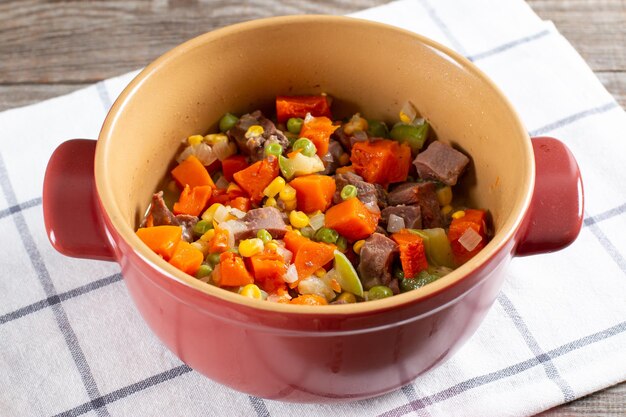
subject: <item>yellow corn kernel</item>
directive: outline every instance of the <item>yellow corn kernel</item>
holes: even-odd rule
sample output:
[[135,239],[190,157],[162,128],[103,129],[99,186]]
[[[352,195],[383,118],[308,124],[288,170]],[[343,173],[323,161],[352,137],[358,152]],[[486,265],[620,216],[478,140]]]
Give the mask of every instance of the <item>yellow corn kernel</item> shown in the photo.
[[344,125],[344,132],[349,135],[353,134],[356,131],[365,131],[369,128],[367,120],[363,118],[357,113],[351,118],[349,122]]
[[465,216],[465,212],[463,210],[459,210],[459,211],[454,212],[451,217],[454,219],[459,219]]
[[341,154],[339,158],[339,165],[342,166],[348,165],[350,162],[350,156],[349,154],[344,152],[344,153]]
[[406,123],[407,124],[412,122],[411,118],[405,113],[402,111],[400,111],[399,116],[400,119],[402,123]]
[[213,221],[216,210],[221,207],[225,207],[222,204],[218,203],[214,203],[202,214],[201,218],[204,220],[209,221]]
[[298,229],[292,231],[294,232],[294,233],[299,236],[302,236],[301,232],[299,231],[301,230],[296,230]]
[[243,191],[236,183],[232,182],[230,182],[226,190],[226,191],[228,194],[237,192],[239,193],[243,193]]
[[279,192],[279,197],[285,202],[289,201],[297,199],[296,198],[296,191],[293,187],[288,184],[286,184],[283,189]]
[[357,240],[353,245],[353,250],[357,255],[360,254],[362,248],[365,242],[365,240]]
[[254,238],[250,239],[246,239],[241,241],[238,246],[239,254],[244,257],[250,257],[259,253],[263,251],[264,245],[262,240],[258,238]]
[[275,198],[273,197],[268,197],[265,202],[264,205],[264,207],[275,207],[277,206],[277,202]]
[[319,278],[323,278],[326,274],[326,270],[324,268],[320,268],[314,272],[314,275]]
[[245,134],[245,138],[249,139],[255,137],[261,136],[264,132],[264,130],[262,126],[258,125],[253,125],[248,128],[248,129]]
[[278,245],[274,242],[267,242],[269,243],[265,244],[265,249],[271,252],[276,252],[278,249]]
[[306,227],[309,223],[309,218],[304,212],[300,211],[293,210],[289,215],[289,219],[292,226],[296,228],[301,228]]
[[450,204],[452,200],[452,191],[450,186],[447,186],[437,189],[436,193],[438,201],[440,206],[445,206]]
[[247,284],[240,290],[240,294],[246,297],[256,299],[262,299],[262,295],[261,291],[257,285],[253,284]]
[[297,206],[297,200],[293,199],[293,200],[284,201],[283,199],[284,207],[285,211],[289,212],[290,211],[295,210],[295,209]]
[[228,140],[228,136],[222,133],[217,133],[215,134],[210,134],[205,136],[204,139],[205,142],[210,145],[215,145],[216,143],[229,141]]
[[451,205],[446,205],[441,208],[441,213],[445,216],[446,216],[451,213],[453,209]]
[[285,187],[286,183],[284,179],[280,176],[277,176],[277,177],[273,179],[267,187],[263,190],[263,194],[268,197],[274,197],[282,191]]
[[191,135],[193,136],[189,136],[187,140],[188,144],[194,146],[200,144],[204,139],[205,138],[201,135]]
[[201,240],[207,242],[211,241],[215,235],[215,231],[214,229],[210,229],[200,237]]

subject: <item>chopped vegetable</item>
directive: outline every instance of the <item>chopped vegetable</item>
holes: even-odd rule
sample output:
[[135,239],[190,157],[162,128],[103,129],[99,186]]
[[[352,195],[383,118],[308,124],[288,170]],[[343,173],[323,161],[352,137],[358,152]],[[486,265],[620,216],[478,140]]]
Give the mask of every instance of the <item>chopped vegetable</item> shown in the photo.
[[288,184],[296,190],[298,210],[301,210],[307,213],[311,213],[319,210],[323,212],[331,205],[332,199],[336,189],[335,181],[332,177],[324,175],[307,175],[296,178]]
[[238,185],[248,193],[253,203],[259,203],[264,197],[263,191],[278,175],[278,160],[272,156],[257,162],[242,170],[234,174],[233,176]]
[[406,145],[389,140],[379,140],[374,142],[365,141],[356,143],[352,148],[351,160],[356,173],[363,177],[367,182],[380,184],[385,186],[391,183],[406,181],[408,174],[411,161],[411,149]]
[[284,237],[285,247],[295,255],[297,254],[301,246],[311,240],[305,237],[298,233],[293,231],[287,231]]
[[363,286],[353,265],[344,254],[336,250],[334,253],[334,266],[336,273],[335,278],[343,290],[358,296],[363,297]]
[[223,252],[220,256],[219,268],[220,272],[215,281],[216,285],[223,287],[227,286],[229,287],[244,286],[248,284],[253,284],[254,280],[251,274],[246,269],[243,259],[239,256],[232,252]]
[[303,212],[294,210],[289,215],[289,220],[292,226],[299,229],[306,227],[309,223],[309,219],[307,215]]
[[316,147],[310,139],[304,137],[295,141],[292,146],[293,151],[300,152],[304,155],[308,157],[312,157],[317,151]]
[[301,295],[297,297],[290,300],[290,304],[305,305],[315,306],[322,305],[326,305],[328,304],[327,300],[323,297],[316,294],[304,294],[306,295]]
[[216,187],[207,170],[195,156],[191,155],[171,171],[172,176],[181,187],[187,185],[191,188],[199,186],[209,186],[216,189]]
[[260,229],[257,233],[257,238],[261,239],[262,240],[264,244],[269,242],[272,240],[272,236],[268,231],[264,229]]
[[284,123],[290,118],[304,118],[309,113],[313,116],[321,116],[332,117],[330,107],[329,98],[323,94],[319,96],[278,96],[276,99],[276,105],[277,121],[280,123]]
[[264,244],[262,240],[258,238],[249,239],[241,240],[238,247],[239,252],[242,257],[251,257],[258,254],[262,252],[264,247]]
[[213,223],[205,220],[200,220],[194,225],[193,230],[195,234],[201,236],[205,234],[209,230],[213,229]]
[[287,127],[288,131],[294,134],[299,134],[302,128],[303,123],[303,119],[302,118],[292,117],[287,120]]
[[272,143],[268,145],[267,145],[264,150],[264,155],[266,156],[273,155],[277,157],[277,156],[282,155],[283,151],[283,147],[278,143]]
[[279,155],[279,164],[281,173],[286,180],[290,180],[296,176],[312,174],[322,171],[325,169],[323,162],[316,154],[311,157],[304,156],[301,152],[298,152],[288,158]]
[[170,258],[169,263],[176,267],[178,269],[190,275],[195,275],[204,259],[203,253],[186,241],[180,241],[177,245],[175,250]]
[[439,279],[440,277],[434,274],[430,274],[429,272],[425,271],[421,271],[416,277],[412,278],[407,278],[400,280],[400,288],[402,292],[406,292],[420,288]]
[[231,208],[239,210],[245,214],[251,207],[251,202],[249,198],[243,197],[237,197],[228,202],[228,205],[232,206],[231,207]]
[[152,250],[163,257],[164,259],[169,260],[173,254],[177,244],[180,242],[182,235],[182,230],[180,226],[163,225],[159,226],[156,226],[144,228],[139,228],[136,233],[139,238]]
[[287,271],[287,266],[283,257],[275,253],[260,253],[250,257],[250,263],[251,271],[255,279],[262,287],[266,291],[270,293],[275,292],[276,289],[284,287],[284,282],[283,277]]
[[239,118],[231,113],[227,113],[220,119],[219,124],[219,128],[221,132],[225,132],[232,128],[238,122]]
[[219,227],[215,228],[215,233],[209,244],[209,251],[212,253],[220,252],[225,252],[229,247],[229,233],[226,229]]
[[343,200],[348,200],[346,199],[357,197],[357,193],[358,193],[357,189],[354,185],[350,184],[344,186],[340,194],[340,195]]
[[185,214],[195,216],[199,216],[204,210],[212,195],[213,188],[210,186],[196,186],[191,189],[187,183],[182,192],[178,201],[174,204],[173,208],[174,214]]
[[425,122],[424,124],[416,126],[411,124],[398,124],[394,126],[390,132],[390,137],[395,140],[408,145],[414,156],[422,148],[426,140],[428,134],[429,124]]
[[222,161],[222,169],[224,178],[228,181],[233,181],[233,175],[238,172],[248,167],[248,164],[245,155],[234,155],[227,158]]
[[334,230],[326,227],[322,227],[316,232],[314,236],[314,240],[327,243],[332,243],[332,244],[336,243],[337,239],[339,238],[339,234]]
[[325,226],[335,230],[343,236],[352,241],[365,238],[372,234],[376,229],[378,218],[375,214],[371,213],[363,203],[356,198],[351,198],[331,207],[326,211],[325,218]]
[[[478,253],[487,243],[486,228],[485,224],[486,214],[485,210],[467,209],[462,217],[453,218],[448,233],[448,239],[450,242],[453,254],[457,264],[462,264]],[[462,239],[469,229],[472,229],[474,233],[470,232],[469,238]]]
[[300,280],[307,277],[326,264],[334,259],[334,254],[335,246],[331,244],[316,242],[307,239],[307,241],[299,245],[297,252],[294,252],[294,263]]
[[431,229],[411,230],[411,232],[416,233],[422,237],[425,246],[428,264],[434,266],[442,266],[450,268],[453,268],[455,264],[449,240],[444,229],[442,228],[433,228]]
[[379,138],[389,138],[389,131],[387,126],[384,122],[376,120],[368,120],[368,128],[367,132],[369,136]]
[[420,272],[428,268],[428,264],[423,240],[420,236],[405,229],[397,233],[392,234],[391,237],[399,246],[400,250],[400,259],[406,280],[414,277]]
[[196,278],[201,279],[202,279],[209,276],[213,271],[213,267],[210,265],[206,264],[202,264],[198,269],[195,274]]
[[372,287],[368,292],[367,296],[368,300],[376,300],[386,298],[393,296],[393,292],[392,291],[389,287],[381,285],[380,285]]
[[330,135],[340,126],[332,124],[332,120],[326,117],[315,117],[309,120],[305,120],[299,135],[303,138],[308,138],[315,146],[318,156],[323,157],[328,151],[330,139]]
[[262,292],[257,285],[253,284],[247,284],[240,290],[239,294],[246,297],[259,300],[263,299],[263,294]]

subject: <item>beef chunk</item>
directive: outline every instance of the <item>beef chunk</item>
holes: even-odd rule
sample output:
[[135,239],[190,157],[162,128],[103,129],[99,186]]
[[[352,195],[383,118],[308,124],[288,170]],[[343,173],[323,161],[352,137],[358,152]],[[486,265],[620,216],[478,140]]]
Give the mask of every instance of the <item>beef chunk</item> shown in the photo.
[[[152,202],[150,209],[150,214],[153,220],[152,221],[154,226],[169,225],[182,226],[182,236],[183,240],[190,242],[194,241],[193,228],[199,219],[194,216],[182,214],[176,215],[173,214],[166,205],[163,199],[163,192],[159,191],[153,195]],[[145,226],[145,219],[142,225]]]
[[261,229],[267,230],[275,239],[279,239],[283,237],[287,231],[286,226],[283,216],[279,210],[273,207],[263,207],[248,211],[242,220],[245,223],[246,229],[235,236],[236,240],[256,237],[257,232]]
[[388,205],[419,205],[421,213],[422,227],[427,228],[431,228],[442,227],[443,221],[435,189],[435,183],[431,182],[420,182],[416,183],[407,183],[401,184],[388,193]]
[[[237,144],[243,154],[250,155],[253,162],[264,158],[264,151],[265,147],[272,143],[279,143],[285,151],[289,145],[289,141],[281,131],[277,129],[272,121],[264,117],[259,109],[251,113],[243,115],[238,121],[233,128],[227,131],[227,135]],[[260,125],[264,130],[263,135],[247,139],[245,135],[249,127],[254,125]]]
[[425,179],[437,180],[451,186],[455,185],[459,177],[469,163],[469,158],[462,153],[454,149],[450,146],[439,141],[435,141],[424,151],[418,154],[413,163],[417,167],[417,172],[420,178]]
[[[357,198],[371,209],[375,208],[377,206],[385,206],[384,194],[384,190],[380,189],[373,184],[367,182],[360,176],[351,172],[347,172],[335,175],[336,190],[332,203],[337,204],[343,201],[341,197],[341,190],[347,185],[354,185],[357,189]],[[379,199],[379,195],[383,197],[383,199]]]
[[366,239],[364,244],[360,252],[360,261],[357,269],[361,280],[365,289],[368,290],[374,286],[379,285],[388,285],[392,278],[392,265],[395,257],[398,251],[398,245],[392,240],[379,233],[375,233]]
[[339,160],[344,151],[340,143],[335,140],[331,139],[329,143],[329,149],[327,153],[321,158],[324,164],[325,168],[320,174],[325,175],[333,175],[338,167],[340,166]]
[[413,229],[421,229],[422,227],[421,210],[419,205],[400,205],[396,206],[390,206],[382,210],[382,215],[381,220],[386,226],[388,223],[389,215],[393,214],[400,217],[404,219],[405,227]]
[[355,143],[368,140],[367,132],[358,131],[353,135],[348,135],[344,130],[344,124],[337,129],[332,133],[331,138],[337,141],[349,152]]

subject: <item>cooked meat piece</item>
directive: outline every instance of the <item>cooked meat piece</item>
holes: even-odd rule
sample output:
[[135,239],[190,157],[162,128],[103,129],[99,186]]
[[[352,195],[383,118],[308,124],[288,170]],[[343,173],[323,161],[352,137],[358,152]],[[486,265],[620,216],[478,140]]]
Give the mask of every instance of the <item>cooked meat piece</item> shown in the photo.
[[[182,226],[182,236],[183,240],[190,242],[194,241],[193,228],[199,219],[194,216],[182,214],[176,215],[173,214],[166,205],[163,199],[163,192],[159,191],[153,195],[152,202],[150,209],[150,215],[152,215],[153,226],[170,225]],[[145,221],[141,225],[145,225]]]
[[405,228],[416,229],[422,229],[421,210],[419,205],[399,205],[397,206],[390,206],[382,210],[381,222],[386,226],[388,223],[389,216],[393,214],[400,217],[404,219]]
[[393,278],[388,285],[388,286],[392,291],[393,294],[396,295],[400,293],[399,283],[397,278]]
[[344,151],[340,143],[335,140],[331,139],[329,143],[329,149],[327,153],[321,158],[324,164],[325,168],[320,174],[325,175],[333,175],[338,167],[340,167],[339,160]]
[[378,205],[378,197],[377,199],[378,192],[375,185],[367,182],[360,176],[351,172],[347,172],[335,175],[336,190],[332,203],[337,204],[343,201],[341,197],[341,192],[346,185],[354,185],[357,189],[357,198],[369,207]]
[[456,184],[459,177],[469,163],[469,158],[462,153],[456,150],[450,146],[439,141],[433,141],[426,150],[418,154],[413,163],[416,166],[419,177],[423,179],[432,179],[437,180],[452,186]]
[[377,201],[379,208],[383,209],[388,206],[387,201],[387,192],[384,187],[379,184],[374,184],[376,191]]
[[388,193],[387,199],[388,205],[419,205],[421,213],[422,228],[431,228],[442,227],[443,223],[442,217],[435,189],[435,182],[418,182],[416,183],[407,183],[401,184]]
[[398,245],[392,240],[379,233],[374,233],[365,240],[360,252],[360,261],[357,269],[364,288],[368,290],[374,286],[379,285],[388,285],[392,277],[391,271],[393,262],[398,250]]
[[279,239],[283,237],[287,231],[285,222],[283,216],[279,210],[273,207],[263,207],[248,211],[242,219],[246,226],[246,229],[235,236],[235,240],[256,237],[257,232],[261,229],[267,230],[275,239]]
[[375,231],[377,233],[379,233],[385,236],[389,235],[388,234],[388,233],[384,227],[379,224],[376,228]]
[[[264,148],[272,143],[279,143],[285,151],[289,145],[289,141],[281,131],[277,129],[272,121],[264,117],[259,109],[251,113],[243,115],[238,121],[233,128],[227,131],[227,135],[237,144],[242,153],[250,155],[253,162],[264,158]],[[261,136],[255,137],[249,139],[245,137],[247,130],[254,125],[259,125],[265,130]]]
[[331,136],[331,138],[339,142],[343,147],[343,148],[349,152],[354,144],[357,142],[364,141],[368,139],[367,133],[362,131],[358,131],[353,135],[349,135],[345,133],[344,129],[344,125],[335,130]]

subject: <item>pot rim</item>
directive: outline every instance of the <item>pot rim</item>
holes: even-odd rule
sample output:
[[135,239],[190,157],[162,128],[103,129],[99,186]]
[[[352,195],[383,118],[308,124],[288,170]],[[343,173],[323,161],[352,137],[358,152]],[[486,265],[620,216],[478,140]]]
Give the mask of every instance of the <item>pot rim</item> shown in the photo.
[[[511,103],[493,81],[465,57],[442,45],[421,35],[389,25],[351,17],[320,15],[301,15],[264,18],[228,26],[200,35],[177,46],[153,61],[136,76],[117,98],[106,117],[99,135],[95,157],[95,174],[96,190],[103,213],[115,230],[109,230],[108,234],[116,234],[126,242],[154,272],[161,274],[169,279],[223,301],[263,311],[302,316],[312,315],[324,317],[361,315],[387,311],[418,303],[433,297],[463,281],[469,276],[485,268],[518,232],[528,212],[535,182],[535,169],[534,156],[530,139]],[[348,26],[368,26],[373,29],[397,32],[399,35],[412,37],[417,41],[437,51],[481,80],[487,88],[492,89],[515,120],[520,136],[524,138],[526,162],[526,189],[519,191],[525,193],[525,197],[518,202],[502,228],[480,252],[466,263],[447,275],[425,287],[376,301],[342,305],[312,306],[283,304],[251,299],[197,280],[172,266],[143,244],[116,205],[112,190],[107,184],[106,175],[107,146],[117,122],[127,103],[144,82],[169,62],[204,44],[236,32],[251,31],[272,26],[315,22]]]

